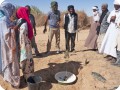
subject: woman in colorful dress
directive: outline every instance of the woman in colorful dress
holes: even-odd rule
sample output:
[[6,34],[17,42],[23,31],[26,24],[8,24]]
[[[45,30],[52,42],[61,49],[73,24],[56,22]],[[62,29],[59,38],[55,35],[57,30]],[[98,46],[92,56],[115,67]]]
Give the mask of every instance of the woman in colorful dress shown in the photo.
[[26,79],[33,74],[34,70],[34,64],[32,54],[31,40],[33,36],[33,33],[32,26],[29,19],[29,13],[28,9],[24,7],[20,7],[17,11],[16,16],[17,14],[18,22],[21,22],[23,20],[27,21],[21,25],[18,31],[19,31],[19,43],[20,49],[19,47],[20,52],[19,50],[20,56],[19,58],[20,62],[20,66],[22,70],[24,78]]

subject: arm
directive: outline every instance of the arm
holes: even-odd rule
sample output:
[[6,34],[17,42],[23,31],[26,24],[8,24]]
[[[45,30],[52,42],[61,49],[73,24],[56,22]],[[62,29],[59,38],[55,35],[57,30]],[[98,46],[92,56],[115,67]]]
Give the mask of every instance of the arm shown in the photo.
[[76,23],[77,27],[77,32],[78,30],[78,13],[76,17],[77,19],[77,25]]
[[109,15],[107,21],[109,23],[114,22],[116,17],[115,18],[115,14],[113,10]]
[[43,33],[45,33],[47,30],[47,28],[46,28],[49,17],[48,15],[46,18],[45,16],[45,21]]
[[22,20],[18,21],[16,26],[10,28],[12,29],[16,30],[15,31],[19,29],[22,24],[26,22],[26,20],[24,19],[20,19]]
[[58,20],[57,24],[60,28],[60,24],[61,18],[60,19],[61,16],[60,11],[58,11],[59,16],[59,20]]
[[35,17],[33,15],[33,24],[34,34],[36,37],[36,26]]
[[79,14],[75,13],[75,27],[74,28],[77,33],[78,31],[78,15]]
[[98,13],[94,16],[94,20],[97,24],[99,22],[100,18],[100,14]]
[[33,26],[34,32],[35,37],[36,35],[36,25]]

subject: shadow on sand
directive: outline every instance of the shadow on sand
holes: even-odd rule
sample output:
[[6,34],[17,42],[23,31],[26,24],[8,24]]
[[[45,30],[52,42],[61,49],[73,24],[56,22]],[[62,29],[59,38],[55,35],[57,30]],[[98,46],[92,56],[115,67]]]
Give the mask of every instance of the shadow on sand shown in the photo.
[[[79,73],[79,69],[80,69],[84,68],[81,66],[81,62],[69,61],[71,62],[63,63],[58,63],[60,64],[56,63],[49,63],[48,66],[50,67],[43,69],[42,69],[38,71],[35,72],[35,75],[37,75],[41,76],[44,83],[41,83],[40,90],[50,90],[52,87],[52,83],[56,83],[57,84],[58,83],[55,79],[54,77],[57,72],[64,71],[67,69],[67,71],[68,71],[76,75],[80,74]],[[73,83],[74,85],[77,81],[74,83]]]
[[44,53],[46,52],[40,53],[40,56],[35,56],[35,54],[33,54],[33,58],[42,58],[52,55],[57,55],[65,53],[63,52],[65,51],[60,51],[60,53],[56,53],[56,51],[50,51],[50,53],[48,54]]

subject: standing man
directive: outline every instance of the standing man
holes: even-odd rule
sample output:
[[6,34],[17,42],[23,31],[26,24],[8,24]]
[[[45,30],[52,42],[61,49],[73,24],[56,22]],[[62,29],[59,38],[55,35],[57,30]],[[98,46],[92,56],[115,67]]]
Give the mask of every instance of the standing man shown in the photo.
[[109,24],[107,21],[107,19],[110,13],[108,10],[108,4],[102,4],[101,9],[102,9],[102,13],[100,17],[100,19],[98,23],[97,34],[99,35],[98,38],[97,42],[98,44],[98,51],[100,49],[102,42],[108,28]]
[[99,9],[98,6],[94,6],[93,8],[92,6],[93,17],[92,15],[91,21],[90,19],[91,25],[90,30],[87,38],[85,42],[85,45],[84,46],[91,50],[96,51],[98,47],[97,46],[97,41],[98,37],[96,29],[97,29],[97,25],[99,21],[100,17]]
[[44,34],[47,30],[46,27],[48,20],[49,22],[49,32],[47,46],[47,50],[46,54],[50,53],[51,45],[54,34],[56,39],[56,44],[57,52],[55,53],[60,53],[60,25],[59,27],[60,21],[60,11],[58,9],[58,3],[56,1],[52,1],[51,4],[52,11],[49,12],[45,22],[45,27],[43,32]]
[[110,24],[104,38],[102,44],[101,45],[101,49],[100,47],[99,53],[103,53],[107,55],[108,55],[107,58],[107,60],[112,60],[110,61],[115,62],[117,57],[116,42],[117,37],[118,33],[118,30],[116,21],[119,21],[120,19],[120,0],[114,0],[114,10],[112,11],[111,12],[107,20],[108,24],[109,22]]
[[[117,6],[119,9],[119,14],[118,19],[115,20],[117,33],[116,44],[116,48],[117,52],[116,50],[117,54],[117,59],[115,63],[114,61],[112,65],[115,65],[120,67],[120,0],[118,1],[119,0],[115,1],[119,4]],[[115,3],[115,2],[114,1],[114,3]]]
[[34,30],[34,35],[31,41],[32,47],[33,48],[36,55],[37,56],[39,56],[40,55],[38,50],[37,45],[35,41],[36,32],[36,28],[35,17],[30,13],[31,11],[31,9],[29,5],[26,5],[26,8],[28,8],[30,14],[29,15],[30,20],[33,28]]
[[[64,19],[65,23],[64,24],[65,33],[66,43],[66,51],[70,51],[71,52],[75,51],[75,41],[77,29],[78,17],[77,13],[75,13],[75,10],[73,5],[69,5],[68,8],[68,13],[65,14]],[[71,41],[71,48],[69,45],[70,39]]]

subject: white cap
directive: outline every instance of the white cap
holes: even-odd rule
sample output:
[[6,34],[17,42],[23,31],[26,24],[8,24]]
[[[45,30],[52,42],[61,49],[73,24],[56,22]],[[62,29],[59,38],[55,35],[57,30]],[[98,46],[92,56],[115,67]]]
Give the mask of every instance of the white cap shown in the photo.
[[91,8],[94,9],[98,11],[99,9],[95,6]]
[[120,0],[114,0],[114,4],[116,5],[120,5]]
[[6,1],[4,0],[0,0],[0,4],[2,4],[2,2]]

